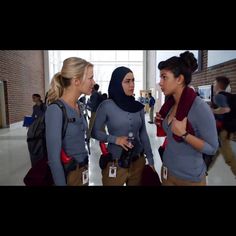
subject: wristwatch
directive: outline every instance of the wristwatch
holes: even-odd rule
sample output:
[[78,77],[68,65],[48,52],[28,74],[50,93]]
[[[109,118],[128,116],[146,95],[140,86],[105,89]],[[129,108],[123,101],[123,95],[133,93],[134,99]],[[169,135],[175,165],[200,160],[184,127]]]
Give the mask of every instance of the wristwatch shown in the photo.
[[189,133],[187,132],[185,133],[181,136],[184,140],[185,140],[187,136]]

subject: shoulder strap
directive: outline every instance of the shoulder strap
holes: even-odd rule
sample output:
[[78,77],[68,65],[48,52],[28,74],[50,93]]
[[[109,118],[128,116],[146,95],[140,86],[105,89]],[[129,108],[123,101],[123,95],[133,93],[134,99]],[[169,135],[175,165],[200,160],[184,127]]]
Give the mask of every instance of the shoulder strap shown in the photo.
[[66,131],[68,124],[68,119],[65,106],[64,105],[62,101],[58,100],[57,100],[53,102],[49,105],[54,104],[55,104],[59,106],[62,111],[63,118],[62,133],[62,139],[64,139]]
[[227,99],[228,105],[231,106],[231,102],[232,94],[225,91],[222,91],[217,94],[219,94],[224,95]]
[[232,94],[225,91],[222,91],[217,94],[221,94],[227,97],[227,99],[230,99],[232,95]]
[[221,94],[226,95],[231,94],[225,91],[221,91],[221,92],[218,93]]
[[225,91],[222,91],[217,94],[220,94],[227,96],[231,94]]

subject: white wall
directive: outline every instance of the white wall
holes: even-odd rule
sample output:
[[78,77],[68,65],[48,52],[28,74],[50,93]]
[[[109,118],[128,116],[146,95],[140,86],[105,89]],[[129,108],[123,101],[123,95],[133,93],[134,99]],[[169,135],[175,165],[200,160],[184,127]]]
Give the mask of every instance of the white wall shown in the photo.
[[48,91],[49,87],[50,80],[49,67],[49,55],[47,50],[44,50],[44,71],[45,87],[45,93]]
[[150,89],[152,90],[152,94],[156,101],[154,109],[154,113],[157,111],[159,111],[161,104],[161,92],[156,83],[157,68],[156,63],[156,51],[154,50],[147,50],[146,53],[146,88],[144,88],[148,90]]

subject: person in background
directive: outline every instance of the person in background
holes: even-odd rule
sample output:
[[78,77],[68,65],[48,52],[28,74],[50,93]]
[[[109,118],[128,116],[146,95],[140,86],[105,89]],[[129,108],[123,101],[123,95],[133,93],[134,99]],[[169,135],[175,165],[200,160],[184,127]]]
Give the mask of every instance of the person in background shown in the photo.
[[103,93],[102,96],[103,100],[109,99],[108,98],[108,97],[107,93]]
[[99,85],[97,84],[95,84],[93,89],[92,96],[91,94],[90,98],[91,115],[89,123],[89,128],[88,135],[90,139],[91,134],[92,126],[93,128],[95,118],[96,116],[96,112],[99,105],[103,100],[103,98],[101,94],[101,92],[98,92],[99,88]]
[[154,121],[154,110],[155,100],[151,93],[148,94],[149,98],[149,109],[150,107],[149,111],[150,121],[148,121],[148,123],[153,124],[154,124],[153,119]]
[[145,103],[143,95],[142,97],[142,92],[140,90],[140,97],[138,99],[139,102],[144,105]]
[[46,109],[46,106],[41,99],[41,96],[39,94],[35,93],[32,95],[32,99],[35,104],[33,107],[33,111],[32,116],[33,120],[34,120],[41,116],[45,113]]
[[236,158],[231,146],[230,140],[232,136],[236,130],[236,117],[235,112],[230,106],[228,98],[230,95],[230,93],[226,91],[231,91],[230,86],[230,81],[228,77],[220,76],[215,79],[213,87],[214,93],[213,102],[216,107],[211,109],[215,116],[218,127],[218,133],[220,142],[220,146],[218,151],[216,157],[221,153],[226,163],[231,169],[232,173],[236,176]]
[[145,94],[144,103],[144,107],[145,105],[144,110],[145,108],[145,113],[149,113],[149,101],[148,94]]
[[87,104],[86,100],[86,96],[84,95],[85,96],[81,96],[79,99],[79,103],[81,110],[82,111],[84,115],[86,120],[88,119],[89,121],[90,118],[88,114]]

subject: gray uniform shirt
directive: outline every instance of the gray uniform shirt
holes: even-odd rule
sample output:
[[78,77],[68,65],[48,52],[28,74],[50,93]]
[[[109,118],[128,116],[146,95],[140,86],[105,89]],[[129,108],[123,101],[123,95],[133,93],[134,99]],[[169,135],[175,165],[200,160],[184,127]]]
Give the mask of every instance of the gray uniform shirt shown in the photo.
[[200,152],[195,149],[189,144],[185,142],[178,142],[174,140],[171,130],[171,123],[168,127],[167,121],[168,115],[163,122],[163,127],[167,135],[167,139],[168,141],[166,149],[163,156],[163,165],[167,167],[170,174],[179,178],[188,180],[196,182],[199,182],[205,173],[206,171],[206,166],[202,157],[202,153],[213,155],[217,151],[218,145],[218,137],[216,128],[216,124],[214,116],[208,104],[203,101],[200,97],[196,97],[190,110],[187,117],[193,128],[196,136],[205,141],[203,149]]
[[85,133],[87,128],[87,124],[85,120],[83,115],[80,114],[61,99],[60,100],[64,103],[66,110],[68,118],[72,118],[73,122],[69,122],[67,128],[65,136],[62,142],[62,110],[55,104],[50,105],[47,109],[45,114],[46,132],[46,142],[48,154],[49,165],[51,169],[54,181],[56,185],[66,185],[66,181],[64,172],[62,164],[60,158],[61,148],[63,148],[67,155],[75,159],[78,163],[83,161],[88,155],[85,145]]
[[34,105],[33,107],[33,111],[32,116],[35,120],[36,119],[44,114],[46,110],[46,105],[42,103],[38,106],[39,105]]
[[[128,136],[128,133],[131,132],[134,134],[135,142],[134,150],[132,155],[134,156],[141,153],[143,150],[146,155],[149,164],[154,165],[153,155],[148,135],[146,130],[144,114],[144,110],[134,113],[127,112],[118,107],[111,99],[109,99],[102,102],[98,108],[94,125],[92,131],[92,137],[96,139],[104,142],[108,142],[108,150],[112,155],[113,159],[118,159],[120,156],[122,151],[122,147],[115,144],[116,138],[120,136]],[[104,133],[101,129],[104,123],[107,125],[108,132],[109,134]]]
[[[213,98],[214,103],[219,107],[229,107],[228,100],[227,102],[227,97],[225,95],[221,94],[216,94]],[[222,122],[224,118],[224,114],[214,114],[216,119],[217,120],[221,120]]]

